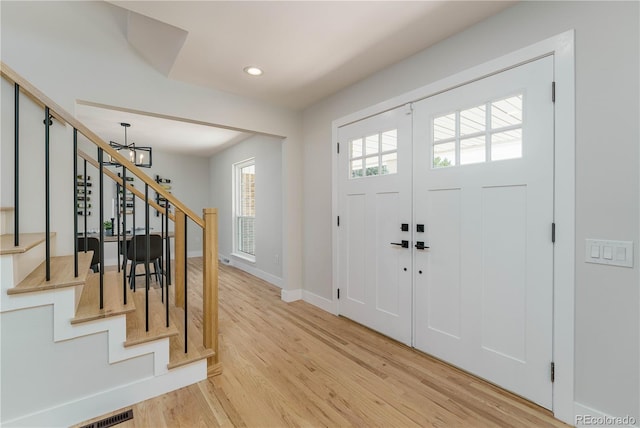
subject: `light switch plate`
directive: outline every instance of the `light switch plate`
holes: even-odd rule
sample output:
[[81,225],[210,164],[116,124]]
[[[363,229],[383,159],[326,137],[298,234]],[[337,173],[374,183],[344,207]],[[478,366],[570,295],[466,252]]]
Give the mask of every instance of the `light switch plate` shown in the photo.
[[603,264],[615,266],[629,267],[633,267],[633,241],[618,241],[594,239],[586,239],[585,246],[585,261],[589,263]]

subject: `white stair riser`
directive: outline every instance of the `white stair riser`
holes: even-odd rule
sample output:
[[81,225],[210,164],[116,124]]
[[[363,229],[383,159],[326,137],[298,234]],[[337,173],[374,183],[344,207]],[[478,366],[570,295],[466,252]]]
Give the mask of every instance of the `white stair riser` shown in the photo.
[[14,210],[0,210],[0,235],[9,234],[13,234],[14,230]]
[[[7,290],[16,286],[23,280],[37,267],[45,260],[46,248],[45,242],[42,242],[24,253],[20,253],[9,255],[4,255],[0,256],[1,282],[1,297],[7,296]],[[54,235],[51,240],[52,256],[55,255],[56,239]]]

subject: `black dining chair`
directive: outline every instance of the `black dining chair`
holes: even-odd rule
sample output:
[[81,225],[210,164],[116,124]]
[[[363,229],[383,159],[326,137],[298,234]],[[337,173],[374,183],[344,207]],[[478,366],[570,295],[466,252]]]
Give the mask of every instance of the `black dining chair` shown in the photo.
[[[130,287],[135,291],[135,277],[145,275],[149,270],[149,266],[145,263],[147,258],[146,235],[136,235],[128,242],[127,251],[127,259],[131,261],[131,266],[129,274]],[[163,287],[162,276],[162,271],[160,265],[160,261],[163,254],[163,246],[162,237],[158,235],[150,235],[149,258],[149,262],[154,264],[154,275],[161,288]],[[145,274],[135,274],[137,264],[145,264]]]
[[91,268],[93,272],[100,272],[100,250],[99,239],[92,237],[83,238],[85,237],[77,237],[78,247],[78,252],[85,251],[85,238],[87,243],[86,247],[86,251],[93,251],[93,254],[91,262]]

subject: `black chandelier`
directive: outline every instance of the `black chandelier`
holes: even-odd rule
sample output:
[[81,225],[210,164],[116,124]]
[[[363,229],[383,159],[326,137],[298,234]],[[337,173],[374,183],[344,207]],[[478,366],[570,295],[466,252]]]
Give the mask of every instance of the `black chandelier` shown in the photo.
[[[112,141],[110,141],[110,146],[116,150],[120,154],[138,167],[144,167],[149,168],[152,164],[152,147],[144,147],[136,146],[135,143],[128,144],[127,139],[127,128],[132,125],[123,122],[119,124],[124,128],[124,144],[120,144]],[[109,156],[109,160],[105,162],[106,165],[121,166],[121,164]]]

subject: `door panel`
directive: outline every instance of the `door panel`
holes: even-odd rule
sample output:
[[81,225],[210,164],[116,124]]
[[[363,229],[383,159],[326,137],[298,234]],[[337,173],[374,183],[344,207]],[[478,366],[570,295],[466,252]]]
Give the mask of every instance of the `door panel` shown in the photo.
[[414,251],[415,323],[414,343],[417,348],[469,371],[546,407],[551,408],[552,390],[549,372],[552,355],[552,334],[553,246],[549,237],[553,219],[553,106],[550,95],[554,59],[547,57],[460,87],[421,101],[414,104],[414,221],[426,225],[423,238],[430,249]]
[[482,345],[485,350],[497,353],[521,362],[526,361],[526,251],[526,186],[487,187],[482,189],[482,262],[483,266],[482,297],[482,324],[483,328]]
[[411,240],[411,231],[401,231],[401,223],[409,224],[411,220],[411,117],[407,108],[400,108],[339,128],[339,138],[341,149],[339,155],[339,201],[340,223],[338,231],[338,280],[341,296],[339,303],[339,313],[404,343],[410,344],[412,335],[411,290],[411,249],[391,244]]
[[399,265],[400,258],[395,255],[399,251],[393,246],[389,245],[391,239],[396,235],[400,224],[401,213],[400,198],[398,193],[384,193],[375,195],[376,209],[376,225],[375,229],[376,237],[376,274],[375,278],[376,300],[376,310],[384,312],[394,316],[401,316],[401,311],[399,298],[400,294],[400,284],[402,280],[401,269]]
[[358,304],[364,304],[365,298],[365,278],[366,272],[365,253],[364,251],[366,239],[365,222],[359,221],[359,219],[364,218],[366,211],[366,197],[362,194],[353,194],[346,197],[347,204],[346,211],[346,215],[344,219],[344,227],[348,234],[348,237],[345,243],[346,247],[346,265],[348,272],[348,280],[346,283],[346,298]]
[[460,336],[461,296],[460,256],[461,189],[439,189],[430,191],[429,203],[432,223],[437,224],[437,228],[429,227],[427,231],[432,246],[443,250],[431,253],[433,265],[440,268],[427,270],[427,280],[430,285],[429,291],[439,298],[427,299],[428,308],[428,328],[438,331],[458,340]]

